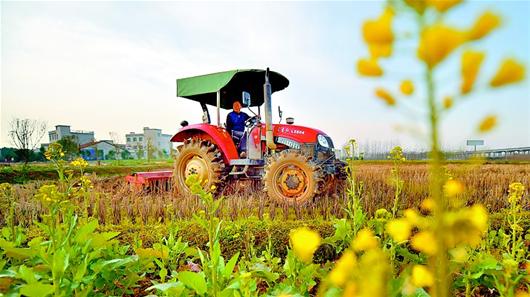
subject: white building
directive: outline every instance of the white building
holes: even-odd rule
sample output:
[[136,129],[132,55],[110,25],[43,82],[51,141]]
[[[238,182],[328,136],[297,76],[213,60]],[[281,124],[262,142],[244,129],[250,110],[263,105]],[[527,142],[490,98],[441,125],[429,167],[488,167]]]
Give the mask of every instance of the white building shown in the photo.
[[149,151],[153,158],[164,158],[170,155],[172,146],[171,139],[172,135],[162,133],[161,129],[145,127],[143,129],[143,133],[139,133],[131,132],[126,135],[126,148],[134,158],[146,158]]
[[80,146],[80,150],[83,157],[87,160],[96,160],[117,159],[121,159],[121,156],[118,155],[119,151],[120,151],[119,146],[123,146],[118,144],[114,144],[112,140],[102,140],[100,141],[87,143]]
[[92,142],[95,140],[93,131],[81,131],[71,130],[70,125],[56,125],[54,131],[49,131],[49,142],[52,143],[62,139],[66,137],[72,137],[74,141],[76,141],[78,145],[81,145]]

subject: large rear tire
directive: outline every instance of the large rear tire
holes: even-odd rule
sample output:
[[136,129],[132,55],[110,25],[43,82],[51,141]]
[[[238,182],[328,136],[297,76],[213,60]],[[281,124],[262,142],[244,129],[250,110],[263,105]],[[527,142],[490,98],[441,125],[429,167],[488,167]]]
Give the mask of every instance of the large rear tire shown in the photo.
[[265,190],[270,198],[280,203],[286,203],[290,205],[302,205],[313,199],[319,190],[320,175],[317,167],[309,162],[309,158],[296,151],[284,151],[270,157],[266,165],[264,178]]
[[179,149],[179,153],[175,159],[174,174],[174,180],[173,185],[177,193],[182,194],[192,194],[189,188],[186,184],[186,179],[191,175],[195,174],[202,182],[203,188],[214,193],[220,193],[222,188],[225,177],[225,165],[223,161],[222,155],[215,145],[207,141],[199,139],[187,139]]

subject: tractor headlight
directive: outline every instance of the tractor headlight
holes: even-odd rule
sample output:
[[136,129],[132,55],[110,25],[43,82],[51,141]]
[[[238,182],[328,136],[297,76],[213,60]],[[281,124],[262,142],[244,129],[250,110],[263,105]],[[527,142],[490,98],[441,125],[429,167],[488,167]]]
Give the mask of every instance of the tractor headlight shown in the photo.
[[326,137],[320,134],[317,136],[317,140],[320,146],[327,148],[331,147],[330,146],[328,141]]

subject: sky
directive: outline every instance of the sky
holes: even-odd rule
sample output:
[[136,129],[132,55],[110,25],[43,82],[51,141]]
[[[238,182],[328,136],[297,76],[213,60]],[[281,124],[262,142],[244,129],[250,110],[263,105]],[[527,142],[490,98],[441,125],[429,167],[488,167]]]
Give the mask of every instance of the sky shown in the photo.
[[[361,34],[362,23],[368,18],[375,18],[381,13],[384,3],[375,1],[335,2],[220,2],[1,2],[1,63],[0,146],[11,146],[8,135],[10,121],[14,118],[29,118],[46,122],[49,130],[60,124],[70,125],[72,129],[94,131],[97,140],[110,139],[110,133],[117,133],[124,143],[126,132],[141,132],[143,127],[159,128],[168,134],[176,133],[182,120],[193,123],[202,121],[199,103],[176,97],[175,79],[185,77],[239,68],[270,68],[285,75],[291,82],[288,88],[273,95],[273,111],[280,105],[285,117],[295,117],[295,124],[318,128],[331,136],[337,146],[352,138],[362,143],[389,143],[402,145],[407,151],[427,148],[425,103],[421,81],[422,68],[416,58],[416,42],[411,37],[414,30],[407,15],[398,17],[394,24],[398,41],[392,58],[381,62],[386,74],[378,79],[361,77],[356,72],[356,60],[369,56]],[[530,86],[528,81],[500,89],[491,89],[486,86],[503,58],[512,57],[530,67],[530,1],[469,1],[448,13],[446,22],[463,28],[469,27],[480,13],[489,9],[503,16],[503,26],[481,41],[464,46],[445,61],[435,72],[439,98],[458,92],[460,81],[459,58],[462,49],[481,49],[487,54],[477,81],[477,92],[458,101],[454,109],[442,117],[442,146],[447,149],[464,149],[466,139],[484,139],[486,148],[530,146]],[[415,96],[398,98],[398,107],[390,108],[374,97],[374,88],[382,86],[397,94],[402,79],[410,79],[416,83]],[[495,113],[500,121],[498,127],[489,134],[477,134],[477,125],[483,117]],[[276,111],[272,121],[279,121]],[[47,134],[41,142],[49,142]]]

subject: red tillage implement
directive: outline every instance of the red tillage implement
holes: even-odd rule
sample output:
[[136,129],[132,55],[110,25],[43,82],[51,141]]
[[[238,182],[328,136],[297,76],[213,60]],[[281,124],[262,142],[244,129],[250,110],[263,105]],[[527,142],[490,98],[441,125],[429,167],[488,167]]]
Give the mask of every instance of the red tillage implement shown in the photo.
[[134,173],[130,175],[126,176],[126,181],[132,186],[130,187],[137,190],[160,191],[166,191],[170,189],[173,172],[170,170],[165,171],[139,172]]

